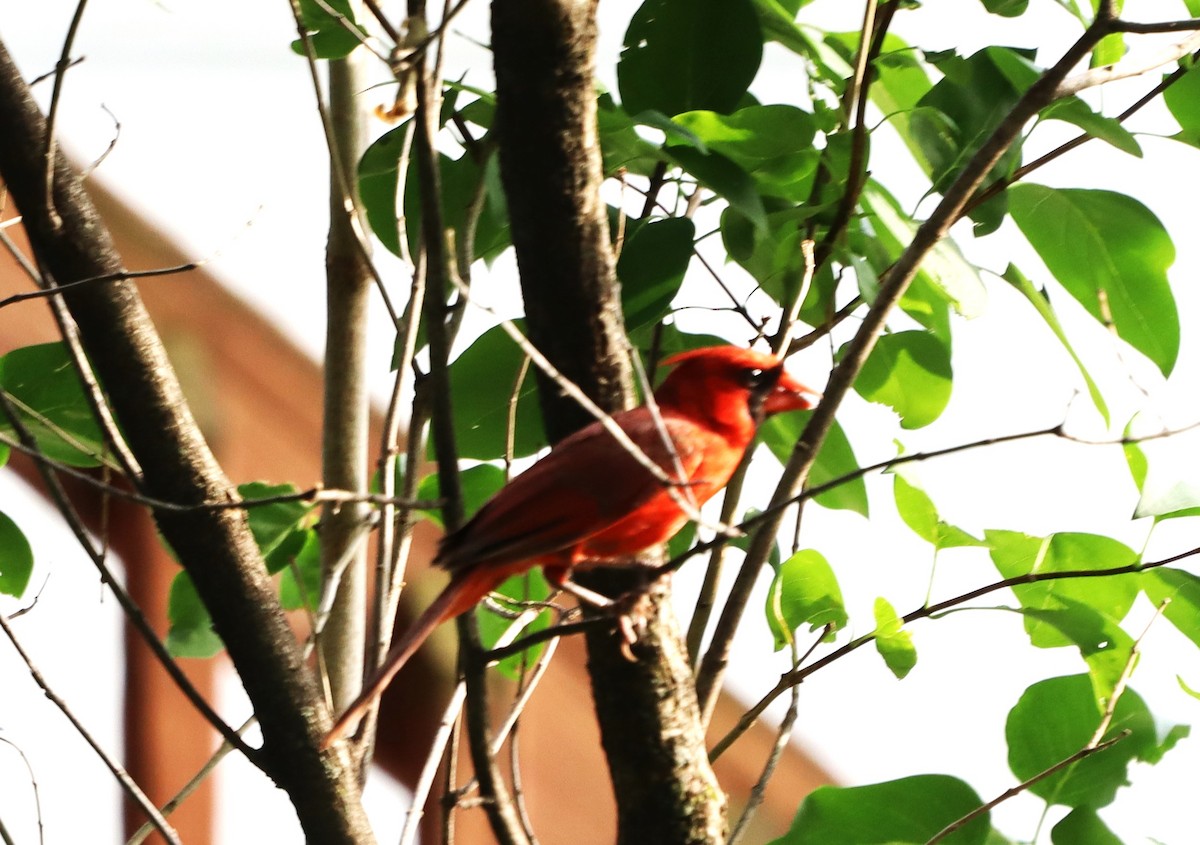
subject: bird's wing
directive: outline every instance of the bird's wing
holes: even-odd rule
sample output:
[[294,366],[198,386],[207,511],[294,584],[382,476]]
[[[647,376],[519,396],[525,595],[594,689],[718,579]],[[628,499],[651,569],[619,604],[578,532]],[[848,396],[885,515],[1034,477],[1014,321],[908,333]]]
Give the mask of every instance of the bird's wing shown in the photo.
[[[664,489],[661,482],[624,449],[598,422],[561,441],[548,455],[496,493],[463,528],[444,539],[436,562],[453,572],[475,566],[501,566],[522,561],[537,562],[564,551],[597,532],[602,531],[647,502]],[[636,445],[669,474],[675,474],[675,463],[650,412],[644,407],[614,415],[614,419]],[[695,447],[694,422],[668,415],[663,420],[674,444],[685,478],[690,478],[702,461],[701,450]]]

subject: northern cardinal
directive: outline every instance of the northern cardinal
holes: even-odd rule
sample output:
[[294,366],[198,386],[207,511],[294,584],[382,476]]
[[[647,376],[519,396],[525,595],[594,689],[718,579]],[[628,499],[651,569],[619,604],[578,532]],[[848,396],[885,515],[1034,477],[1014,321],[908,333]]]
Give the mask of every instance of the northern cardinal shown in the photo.
[[[691,513],[726,485],[754,437],[759,423],[770,414],[813,407],[809,397],[820,395],[789,377],[778,357],[727,345],[693,350],[670,357],[663,364],[674,368],[654,394],[661,424],[647,405],[613,415],[612,420],[674,483],[666,483],[643,465],[597,421],[561,441],[540,461],[506,485],[465,524],[442,540],[434,563],[451,572],[451,582],[393,646],[380,669],[322,743],[326,748],[348,732],[397,672],[438,625],[468,610],[507,578],[541,564],[548,582],[596,605],[610,602],[570,581],[571,568],[580,563],[615,563],[666,542],[688,522]],[[664,430],[671,438],[673,449],[665,443]]]

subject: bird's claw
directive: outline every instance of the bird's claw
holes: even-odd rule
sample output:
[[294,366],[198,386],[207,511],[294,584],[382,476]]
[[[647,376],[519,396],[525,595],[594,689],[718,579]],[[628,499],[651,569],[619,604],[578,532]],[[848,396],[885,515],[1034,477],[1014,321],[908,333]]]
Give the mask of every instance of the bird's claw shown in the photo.
[[623,656],[631,662],[637,662],[637,658],[631,648],[647,633],[651,608],[650,594],[642,591],[635,591],[627,594],[614,602],[613,608],[617,621],[617,628],[621,635],[620,650]]

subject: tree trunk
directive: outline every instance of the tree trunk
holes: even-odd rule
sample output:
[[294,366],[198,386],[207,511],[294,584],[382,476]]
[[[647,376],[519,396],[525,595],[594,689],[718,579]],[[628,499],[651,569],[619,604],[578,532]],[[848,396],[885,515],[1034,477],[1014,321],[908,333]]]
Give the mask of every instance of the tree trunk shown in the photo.
[[[496,123],[501,167],[520,272],[530,338],[555,365],[609,412],[628,406],[633,394],[605,207],[598,192],[603,178],[596,127],[594,67],[595,3],[590,0],[495,0],[492,11],[498,101]],[[596,707],[618,806],[619,844],[652,843],[722,843],[726,832],[725,799],[709,767],[693,684],[679,625],[670,608],[668,579],[653,585],[648,630],[636,647],[637,662],[627,661],[610,631],[588,636],[589,662]],[[554,441],[592,420],[586,412],[542,378],[540,394],[548,433]],[[614,596],[640,583],[638,573],[610,572],[592,576]]]
[[[159,529],[192,579],[243,681],[263,730],[263,768],[289,795],[309,841],[325,843],[374,843],[361,806],[353,772],[344,758],[317,752],[320,740],[331,722],[312,673],[306,668],[241,510],[199,508],[154,514]],[[157,499],[188,505],[233,500],[237,493],[216,462],[193,420],[161,343],[132,282],[104,281],[75,288],[62,295],[79,327],[86,352],[107,390],[110,405],[144,474],[143,490]],[[46,122],[4,46],[0,42],[0,174],[23,217],[23,223],[43,272],[60,285],[90,278],[118,276],[124,271],[110,238],[75,173],[60,154],[54,154],[53,205],[47,202],[45,183]]]

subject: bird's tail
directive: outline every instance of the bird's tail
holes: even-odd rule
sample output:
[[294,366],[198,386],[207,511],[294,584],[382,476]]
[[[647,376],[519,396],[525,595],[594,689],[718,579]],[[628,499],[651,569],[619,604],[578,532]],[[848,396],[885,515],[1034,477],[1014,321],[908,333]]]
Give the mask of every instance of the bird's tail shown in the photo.
[[482,569],[475,569],[453,578],[432,603],[392,646],[380,668],[366,684],[362,692],[340,717],[322,743],[322,749],[326,749],[352,731],[397,673],[439,625],[470,609],[499,584],[505,575]]

